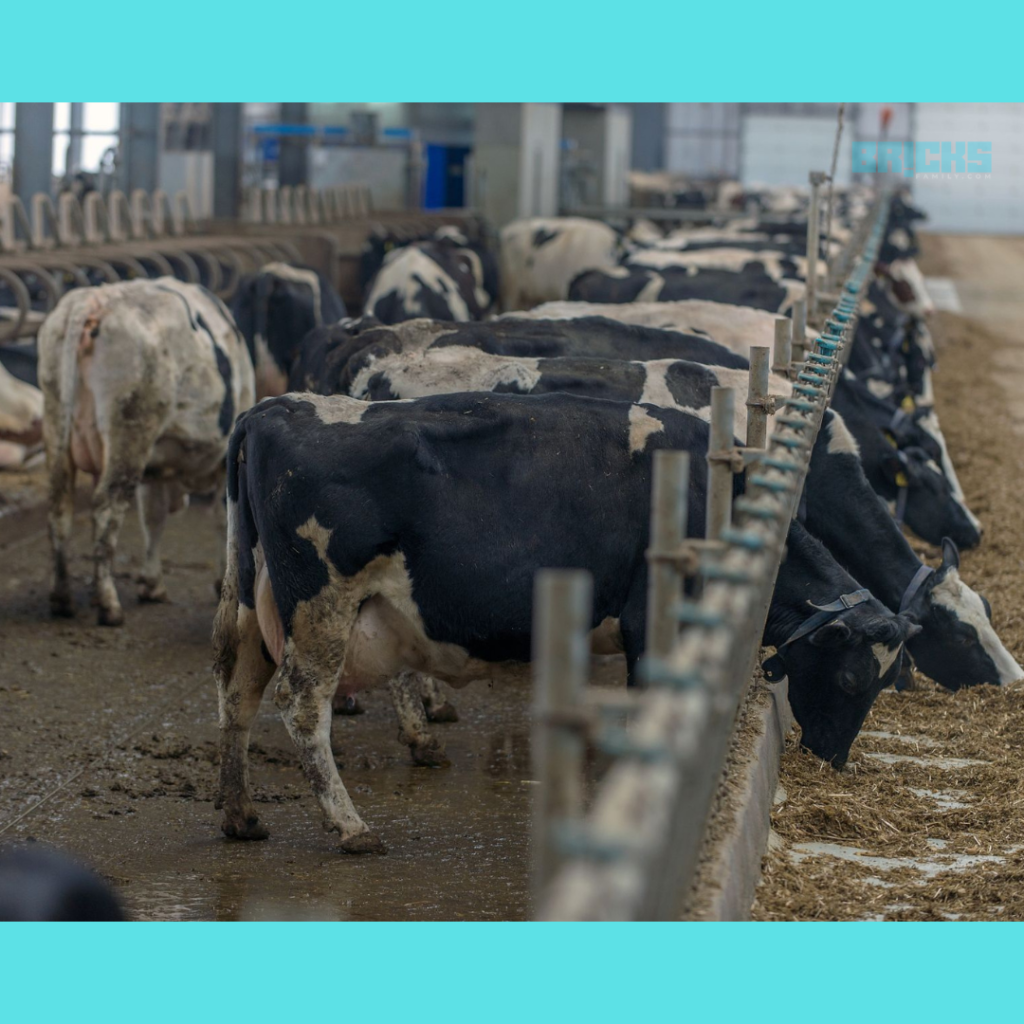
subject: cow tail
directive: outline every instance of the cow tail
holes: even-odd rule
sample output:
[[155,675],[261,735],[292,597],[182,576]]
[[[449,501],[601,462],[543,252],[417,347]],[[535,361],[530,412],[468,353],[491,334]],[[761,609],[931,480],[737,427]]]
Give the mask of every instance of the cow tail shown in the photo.
[[69,452],[79,380],[78,358],[80,350],[91,348],[95,341],[99,326],[98,311],[90,296],[75,306],[66,323],[63,344],[61,348],[59,374],[60,413],[59,430],[59,452],[65,453]]
[[239,644],[238,618],[239,598],[239,567],[238,548],[240,505],[246,501],[243,466],[246,419],[244,413],[238,420],[229,441],[226,471],[227,478],[226,485],[226,546],[225,569],[220,591],[220,597],[213,624],[214,669],[219,679],[225,682],[230,678],[236,661]]

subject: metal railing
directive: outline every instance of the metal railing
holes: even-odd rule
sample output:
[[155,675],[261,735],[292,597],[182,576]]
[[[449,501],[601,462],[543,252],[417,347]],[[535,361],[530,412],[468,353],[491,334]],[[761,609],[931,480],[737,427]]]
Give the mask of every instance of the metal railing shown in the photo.
[[[880,195],[842,255],[853,264],[839,295],[830,295],[827,316],[811,305],[808,320],[820,329],[811,351],[805,355],[799,314],[778,323],[772,369],[790,368],[791,396],[768,395],[768,349],[751,349],[747,446],[733,447],[733,389],[713,388],[708,460],[708,538],[686,539],[686,516],[690,453],[669,451],[655,452],[650,537],[646,653],[639,669],[646,688],[609,697],[582,690],[589,664],[590,576],[584,572],[565,570],[538,573],[535,606],[535,753],[541,796],[535,808],[535,887],[538,918],[550,920],[630,920],[677,919],[694,880],[714,796],[723,774],[736,718],[752,676],[789,526],[796,513],[813,446],[855,328],[859,301],[868,284],[884,227],[889,198]],[[584,814],[581,795],[584,737],[615,758]],[[748,467],[745,496],[732,501],[733,473]],[[695,575],[700,599],[684,599],[683,578]],[[814,217],[809,225],[809,252],[818,253]],[[765,438],[767,419],[778,403],[772,436]]]
[[369,188],[362,185],[346,185],[317,190],[304,187],[251,190],[246,197],[246,221],[200,224],[193,215],[186,193],[136,190],[130,196],[115,190],[105,199],[98,193],[89,193],[81,203],[75,195],[61,194],[56,204],[48,194],[36,194],[30,203],[31,216],[17,195],[0,204],[0,286],[13,300],[0,308],[0,343],[32,337],[67,289],[97,283],[170,275],[191,283],[201,283],[226,301],[232,297],[240,277],[274,261],[311,265],[332,281],[350,307],[357,307],[363,296],[358,262],[364,242],[377,222],[415,236],[438,225],[471,216],[471,211],[426,213],[399,211],[375,213]]

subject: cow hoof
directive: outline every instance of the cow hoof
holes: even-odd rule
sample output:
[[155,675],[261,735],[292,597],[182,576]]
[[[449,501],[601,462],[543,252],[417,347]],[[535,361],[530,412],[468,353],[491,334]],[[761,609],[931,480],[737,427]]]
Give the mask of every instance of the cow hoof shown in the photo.
[[335,702],[333,708],[335,714],[340,715],[352,716],[364,714],[365,710],[359,703],[356,697],[351,695]]
[[434,723],[454,723],[459,721],[458,711],[452,703],[446,701],[434,710],[426,707],[426,715],[429,722]]
[[50,599],[50,608],[51,616],[56,617],[73,618],[75,614],[74,604],[70,595],[63,595],[51,594]]
[[374,833],[367,831],[348,838],[342,841],[340,845],[341,852],[347,854],[375,854],[384,855],[388,853],[387,848],[380,838]]
[[140,589],[138,595],[138,599],[140,603],[169,603],[169,597],[165,586],[161,584],[156,589],[144,584]]
[[102,626],[113,627],[118,627],[124,624],[124,612],[120,607],[112,609],[106,609],[100,605],[98,616],[98,624]]
[[442,745],[433,739],[429,744],[414,744],[409,747],[413,761],[417,766],[432,767],[449,767],[451,763]]
[[265,840],[269,837],[269,830],[255,817],[245,818],[240,824],[225,820],[221,827],[225,836],[231,839],[256,841]]

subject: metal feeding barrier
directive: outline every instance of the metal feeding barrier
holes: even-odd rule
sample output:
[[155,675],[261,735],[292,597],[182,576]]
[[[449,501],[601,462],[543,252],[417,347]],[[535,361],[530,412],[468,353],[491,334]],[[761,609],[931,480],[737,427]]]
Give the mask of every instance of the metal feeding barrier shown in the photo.
[[[797,509],[813,446],[843,362],[882,237],[889,201],[880,195],[838,258],[852,267],[839,294],[819,296],[829,302],[827,314],[819,318],[816,304],[776,322],[775,349],[751,348],[747,446],[733,446],[733,388],[713,388],[708,453],[707,538],[687,538],[686,522],[690,453],[664,450],[654,453],[648,585],[646,653],[638,668],[645,686],[631,692],[587,692],[592,581],[589,572],[545,569],[536,575],[534,610],[535,708],[534,755],[540,795],[535,807],[535,889],[537,917],[546,920],[631,920],[678,919],[693,884],[713,799],[723,774],[736,718],[752,676],[789,527]],[[583,766],[587,741],[613,760],[583,813]],[[808,254],[818,256],[816,203],[821,178],[813,174]],[[792,382],[791,397],[769,395],[769,358],[773,371],[786,371]],[[748,467],[745,494],[733,501],[733,475]],[[811,351],[804,353],[804,317],[817,329]],[[699,599],[684,598],[683,579],[694,576]],[[768,419],[778,406],[774,432],[766,437]],[[817,282],[807,282],[812,304]],[[809,278],[816,276],[816,262],[809,261]]]
[[31,217],[18,195],[0,205],[0,296],[8,296],[6,303],[0,298],[0,343],[34,336],[47,315],[69,288],[166,275],[204,286],[226,301],[230,300],[241,276],[274,261],[312,266],[333,282],[348,304],[358,307],[363,295],[358,263],[365,241],[377,223],[413,238],[443,223],[465,220],[468,212],[374,211],[370,189],[353,183],[317,190],[303,186],[248,190],[240,222],[197,223],[185,193],[112,191],[105,199],[98,193],[88,193],[83,200],[66,192],[55,203],[48,194],[36,194],[30,203]]

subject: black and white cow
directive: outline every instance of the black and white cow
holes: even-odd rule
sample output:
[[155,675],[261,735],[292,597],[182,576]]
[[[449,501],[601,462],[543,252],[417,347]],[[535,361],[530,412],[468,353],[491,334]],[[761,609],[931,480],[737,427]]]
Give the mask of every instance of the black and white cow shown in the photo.
[[233,317],[244,337],[254,366],[257,398],[284,393],[291,365],[296,358],[303,337],[315,327],[335,323],[347,315],[344,303],[329,280],[313,269],[278,262],[265,265],[258,273],[246,275],[240,279],[231,303]]
[[[717,245],[688,247],[682,250],[669,250],[658,248],[640,249],[629,254],[625,262],[627,266],[650,268],[660,271],[670,268],[722,269],[739,271],[751,263],[759,263],[772,279],[781,282],[789,278],[799,282],[806,282],[808,261],[806,255],[791,254],[781,249],[774,249],[767,242],[763,247],[745,248],[741,245]],[[819,273],[824,273],[825,265],[819,259]]]
[[[948,568],[912,595],[906,594],[922,565],[869,484],[860,463],[859,446],[841,416],[830,410],[812,455],[811,472],[800,511],[807,526],[858,580],[866,584],[892,611],[899,611],[905,595],[923,629],[910,653],[920,655],[921,670],[947,687],[1011,682],[1024,675],[987,621],[976,620],[983,601]],[[736,396],[734,431],[739,438],[746,435],[748,372],[678,360],[638,362],[585,358],[522,359],[493,355],[475,349],[454,347],[392,352],[370,350],[355,357],[351,365],[350,397],[373,401],[414,398],[460,391],[487,391],[538,395],[559,392],[633,403],[649,403],[707,417],[713,385],[733,387]],[[772,378],[771,393],[788,395],[788,381]],[[955,544],[945,540],[946,551],[956,552]]]
[[520,319],[509,316],[485,322],[458,324],[423,319],[385,326],[365,318],[317,330],[304,341],[302,355],[294,368],[291,380],[292,390],[308,390],[323,394],[348,394],[353,375],[377,355],[437,348],[467,347],[496,355],[530,358],[569,356],[636,359],[684,358],[694,362],[737,368],[746,367],[746,360],[703,336],[631,325],[625,326],[602,316],[558,321]]
[[567,298],[570,284],[575,277],[586,270],[601,268],[613,268],[618,262],[623,249],[618,232],[599,221],[572,217],[549,218],[533,218],[514,221],[502,228],[500,245],[502,308],[506,311],[528,309],[542,302]]
[[[922,538],[938,545],[943,536],[952,536],[963,548],[977,545],[982,527],[967,505],[934,410],[919,407],[907,413],[881,394],[895,391],[889,385],[879,389],[880,377],[861,381],[851,372],[844,373],[832,404],[847,417],[847,425],[861,445],[865,458],[874,459],[869,479],[906,479],[907,522]],[[638,302],[618,304],[595,304],[580,302],[546,303],[519,318],[575,319],[597,315],[630,324],[671,329],[687,333],[703,333],[719,344],[746,358],[752,345],[773,346],[776,316],[761,310],[702,300],[689,300],[674,302]],[[879,304],[870,304],[866,320],[871,322],[896,309],[871,288]],[[898,468],[891,462],[891,450],[878,442],[886,437],[903,453],[895,456],[908,464]],[[899,488],[894,499],[892,486],[886,485],[882,493],[888,498],[899,500]],[[933,478],[936,465],[945,481]],[[860,340],[853,345],[855,359]],[[808,331],[808,343],[816,335]]]
[[[593,628],[612,620],[631,675],[641,654],[646,618],[646,555],[653,451],[659,448],[706,452],[708,428],[700,418],[671,410],[556,394],[541,397],[476,393],[370,404],[339,396],[292,395],[267,400],[239,419],[229,451],[227,572],[213,631],[221,713],[221,806],[225,834],[249,840],[267,837],[248,788],[247,739],[264,690],[276,673],[274,697],[329,828],[339,831],[343,852],[380,852],[384,846],[360,818],[339,777],[329,744],[333,693],[389,682],[409,671],[425,672],[455,684],[501,675],[503,665],[530,658],[533,576],[542,567],[586,568],[594,578]],[[899,674],[904,643],[920,628],[864,593],[847,605],[837,602],[859,586],[798,523],[793,526],[764,640],[781,649],[776,667],[785,672],[806,746],[840,767],[877,693]],[[706,472],[703,458],[691,460],[690,530],[703,533]],[[809,628],[808,602],[833,609]]]
[[480,320],[491,310],[498,297],[497,265],[493,255],[482,244],[472,244],[457,228],[441,228],[430,239],[391,249],[370,284],[364,306],[365,312],[384,323],[391,324],[422,317],[453,321]]
[[[869,391],[849,381],[841,380],[832,402],[854,435],[865,474],[877,494],[890,503],[897,521],[904,522],[922,539],[938,546],[946,536],[963,548],[976,547],[981,541],[981,526],[966,505],[958,483],[955,488],[948,473],[956,478],[950,462],[948,472],[941,464],[945,446],[927,427],[935,417],[909,418],[902,428],[895,418],[895,407],[888,424],[879,423],[879,405]],[[926,436],[925,446],[899,445],[896,432],[901,430],[904,440],[916,439],[919,431]],[[938,448],[939,459],[934,458]]]
[[66,548],[72,524],[76,472],[91,474],[95,482],[92,507],[95,565],[95,590],[100,625],[121,625],[124,617],[114,580],[113,563],[119,530],[137,489],[145,549],[139,597],[150,602],[166,600],[159,545],[167,514],[181,506],[187,493],[215,491],[222,484],[228,438],[237,414],[251,406],[254,398],[253,367],[243,340],[224,305],[201,287],[166,278],[76,289],[66,294],[44,323],[39,335],[39,377],[44,398],[43,432],[50,478],[49,524],[55,566],[51,605],[54,615],[74,615]]
[[839,416],[830,411],[816,442],[805,487],[806,500],[802,504],[803,521],[810,531],[825,542],[831,554],[891,610],[909,613],[922,627],[922,632],[908,642],[908,650],[920,670],[940,684],[952,690],[979,684],[1005,685],[1024,678],[1024,671],[1001,641],[990,623],[991,611],[987,602],[960,578],[957,545],[947,538],[942,541],[943,561],[940,570],[932,571],[919,560],[895,523],[871,492],[864,477],[858,445]]
[[598,303],[666,302],[693,299],[702,299],[778,312],[787,311],[790,303],[790,291],[768,274],[760,263],[750,262],[738,270],[707,268],[666,267],[660,270],[630,266],[617,267],[583,272],[570,283],[567,298],[571,301]]

